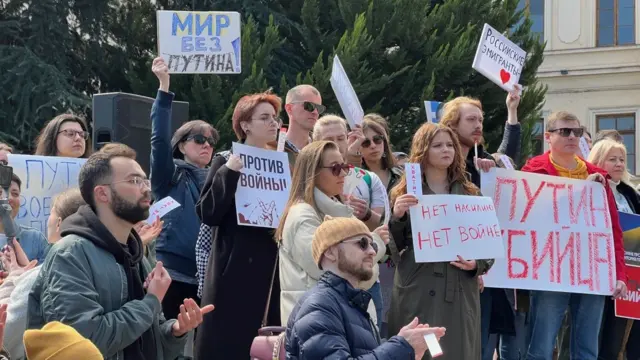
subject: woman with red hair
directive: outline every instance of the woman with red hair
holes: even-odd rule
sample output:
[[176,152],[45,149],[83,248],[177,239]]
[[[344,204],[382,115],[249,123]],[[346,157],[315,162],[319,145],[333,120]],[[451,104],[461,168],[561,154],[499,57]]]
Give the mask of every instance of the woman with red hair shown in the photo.
[[[217,309],[205,317],[197,332],[195,359],[248,359],[252,341],[261,325],[269,295],[268,325],[280,325],[279,302],[280,289],[277,274],[271,290],[272,276],[278,250],[271,229],[238,225],[236,216],[235,195],[243,164],[239,156],[227,151],[214,156],[196,210],[203,224],[211,227],[212,243],[205,274],[201,306],[214,303]],[[282,124],[280,119],[281,99],[275,95],[267,92],[244,96],[237,103],[232,118],[232,127],[240,143],[270,150]]]

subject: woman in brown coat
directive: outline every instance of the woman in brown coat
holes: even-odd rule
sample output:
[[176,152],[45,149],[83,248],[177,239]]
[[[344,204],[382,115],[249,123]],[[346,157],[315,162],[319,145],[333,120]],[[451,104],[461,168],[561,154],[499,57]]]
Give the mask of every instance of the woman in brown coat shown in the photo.
[[[444,354],[438,360],[479,360],[481,356],[480,325],[480,306],[478,282],[477,277],[485,273],[490,267],[493,261],[477,260],[448,262],[430,263],[415,263],[409,208],[418,203],[418,199],[407,192],[406,174],[390,194],[393,212],[389,226],[394,246],[390,247],[395,263],[397,264],[389,314],[389,333],[395,334],[416,315],[420,322],[446,327],[448,337],[442,338],[441,345]],[[410,157],[408,162],[421,164],[423,194],[428,195],[436,194],[479,195],[479,189],[465,178],[465,164],[457,138],[449,128],[438,124],[426,123],[420,127],[413,139]],[[431,359],[427,352],[422,359]]]

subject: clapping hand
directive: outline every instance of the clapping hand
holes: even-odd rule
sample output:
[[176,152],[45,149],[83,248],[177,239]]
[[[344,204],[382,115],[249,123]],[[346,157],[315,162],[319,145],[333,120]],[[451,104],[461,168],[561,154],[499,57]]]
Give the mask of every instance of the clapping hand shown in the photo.
[[172,327],[172,332],[175,337],[179,337],[198,327],[202,323],[204,315],[214,310],[214,305],[207,305],[201,308],[198,305],[193,299],[185,299],[183,305],[180,306],[180,313],[178,316],[177,320]]

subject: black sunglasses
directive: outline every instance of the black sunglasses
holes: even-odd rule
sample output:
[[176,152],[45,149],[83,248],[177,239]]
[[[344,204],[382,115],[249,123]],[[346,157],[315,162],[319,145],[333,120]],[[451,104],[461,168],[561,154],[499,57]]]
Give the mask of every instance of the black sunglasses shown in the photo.
[[556,129],[551,129],[547,131],[551,133],[557,132],[560,136],[565,137],[569,137],[572,132],[573,132],[574,136],[580,138],[578,137],[582,137],[584,130],[583,128],[560,128]]
[[379,145],[385,141],[385,140],[384,136],[380,135],[376,135],[371,139],[367,139],[363,141],[361,145],[363,148],[367,148],[371,146],[372,142],[376,144],[377,145]]
[[205,144],[206,141],[211,147],[215,147],[216,143],[216,140],[212,137],[207,137],[201,134],[197,134],[195,135],[191,135],[186,138],[185,141],[193,140],[196,144],[201,145]]
[[303,105],[304,110],[308,112],[312,112],[316,109],[318,111],[318,115],[322,114],[326,109],[325,105],[317,104],[312,102],[306,101],[302,102],[292,102],[292,104],[298,103],[302,103]]
[[366,237],[362,237],[362,238],[355,240],[346,240],[342,242],[347,243],[356,243],[362,251],[366,251],[370,245],[377,254],[378,250],[378,246],[377,244]]
[[349,164],[345,163],[341,164],[337,163],[330,166],[324,166],[320,167],[323,168],[330,169],[332,174],[335,176],[340,176],[343,170],[344,171],[348,173],[349,171],[353,166]]

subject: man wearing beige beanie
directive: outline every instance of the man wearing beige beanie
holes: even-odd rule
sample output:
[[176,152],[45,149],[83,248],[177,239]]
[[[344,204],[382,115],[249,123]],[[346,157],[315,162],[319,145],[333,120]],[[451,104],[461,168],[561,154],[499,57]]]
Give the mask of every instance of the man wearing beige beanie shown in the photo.
[[56,321],[45,325],[41,330],[27,330],[24,335],[24,341],[27,359],[32,360],[82,359],[83,360],[104,360],[102,354],[92,342],[82,336],[73,328]]
[[425,324],[420,324],[417,318],[400,330],[399,334],[382,344],[377,329],[367,312],[367,306],[371,298],[369,293],[357,288],[359,282],[368,280],[373,276],[374,257],[378,249],[367,226],[360,220],[353,218],[333,218],[327,215],[323,222],[315,231],[312,243],[312,256],[319,268],[325,271],[316,286],[305,293],[293,310],[289,319],[286,332],[286,350],[288,359],[298,359],[302,357],[301,349],[304,349],[304,359],[310,360],[332,358],[391,359],[420,359],[427,349],[424,335],[432,333],[439,338],[445,334],[445,328],[431,328]]

